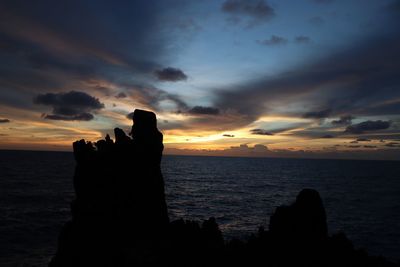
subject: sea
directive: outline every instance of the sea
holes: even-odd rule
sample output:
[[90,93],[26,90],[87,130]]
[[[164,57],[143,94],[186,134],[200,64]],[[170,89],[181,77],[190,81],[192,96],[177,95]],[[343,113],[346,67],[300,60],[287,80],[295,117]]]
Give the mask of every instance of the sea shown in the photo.
[[[215,217],[226,239],[237,238],[247,238],[261,226],[268,228],[269,218],[277,206],[292,203],[302,188],[311,188],[318,190],[325,206],[330,234],[342,231],[352,240],[356,248],[365,249],[369,254],[380,255],[397,262],[400,258],[400,161],[374,161],[315,159],[249,158],[231,157],[177,156],[165,155],[162,164],[170,220],[181,218],[200,221],[211,217]],[[0,154],[0,266],[45,266],[56,251],[58,233],[65,222],[70,219],[70,203],[74,196],[72,180],[75,165],[72,152],[60,152],[8,151],[2,150]]]

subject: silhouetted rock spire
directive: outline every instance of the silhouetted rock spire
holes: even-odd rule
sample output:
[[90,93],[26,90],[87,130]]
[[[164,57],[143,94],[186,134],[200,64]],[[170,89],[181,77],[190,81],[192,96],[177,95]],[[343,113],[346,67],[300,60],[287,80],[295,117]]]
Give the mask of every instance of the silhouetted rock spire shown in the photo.
[[163,175],[160,166],[163,148],[163,135],[158,131],[155,113],[135,109],[133,116],[133,126],[129,137],[122,129],[115,128],[115,143],[107,134],[104,140],[93,143],[82,140],[74,142],[73,146],[76,163],[74,182],[76,197],[71,204],[72,220],[66,223],[60,232],[57,252],[50,263],[50,267],[78,267],[82,266],[111,267],[140,266],[261,266],[399,266],[379,257],[371,257],[364,252],[356,249],[343,233],[328,236],[325,210],[319,193],[312,189],[305,189],[301,191],[292,205],[278,207],[270,219],[269,231],[260,228],[257,235],[253,235],[246,241],[237,240],[225,241],[215,219],[205,220],[201,226],[198,222],[180,219],[170,223],[165,200]]
[[76,197],[71,206],[73,220],[67,224],[60,235],[60,241],[57,254],[52,262],[52,266],[63,266],[67,262],[73,264],[68,266],[82,266],[89,263],[89,258],[98,259],[93,255],[102,251],[106,253],[112,252],[119,247],[122,251],[128,242],[138,242],[138,240],[154,240],[165,233],[169,221],[164,191],[164,183],[160,166],[163,148],[163,135],[157,130],[156,117],[153,112],[141,110],[134,111],[131,139],[122,129],[114,128],[115,142],[107,135],[104,140],[99,140],[93,144],[84,140],[73,142],[74,155],[76,162],[74,178],[74,186]]

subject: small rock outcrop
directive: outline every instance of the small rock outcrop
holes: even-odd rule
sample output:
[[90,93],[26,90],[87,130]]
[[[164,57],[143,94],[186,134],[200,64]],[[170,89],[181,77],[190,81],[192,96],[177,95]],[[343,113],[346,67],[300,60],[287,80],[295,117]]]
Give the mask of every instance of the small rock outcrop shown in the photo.
[[302,190],[292,205],[278,207],[270,219],[269,229],[260,228],[258,232],[245,241],[236,239],[225,241],[215,219],[211,218],[201,223],[180,219],[170,223],[165,199],[163,178],[160,166],[163,148],[163,136],[157,128],[156,114],[141,110],[135,110],[133,116],[134,123],[129,136],[121,129],[114,128],[115,142],[107,135],[104,139],[93,143],[80,140],[73,144],[76,167],[73,181],[76,196],[71,205],[72,219],[64,225],[60,233],[57,252],[49,264],[50,267],[73,267],[88,266],[105,267],[150,266],[314,266],[399,266],[380,257],[372,257],[363,251],[355,249],[349,239],[342,233],[329,236],[323,202],[318,192],[311,189]]

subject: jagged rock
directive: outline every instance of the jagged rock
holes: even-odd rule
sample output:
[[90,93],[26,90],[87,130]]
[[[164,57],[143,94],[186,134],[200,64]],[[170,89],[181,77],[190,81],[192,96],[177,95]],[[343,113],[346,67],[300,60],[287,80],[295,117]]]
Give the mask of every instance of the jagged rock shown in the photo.
[[132,138],[126,135],[122,129],[114,128],[115,144],[111,139],[109,135],[93,144],[84,140],[75,141],[73,146],[76,163],[74,178],[74,186],[76,197],[71,205],[72,221],[65,225],[60,235],[58,251],[50,266],[83,266],[98,259],[95,255],[101,253],[106,258],[99,261],[100,266],[107,266],[109,261],[114,262],[118,254],[133,243],[145,240],[155,240],[166,231],[169,221],[164,192],[164,183],[160,166],[163,147],[163,136],[157,129],[155,113],[141,110],[135,110],[133,118],[134,123],[131,134]]
[[364,252],[356,249],[343,233],[328,237],[325,209],[318,192],[311,189],[305,189],[301,191],[292,205],[278,207],[270,219],[269,231],[262,228],[246,241],[235,239],[226,243],[214,217],[204,221],[201,225],[197,222],[180,220],[169,222],[164,191],[164,183],[160,166],[163,148],[163,135],[158,131],[155,113],[135,109],[133,116],[134,123],[129,137],[122,129],[115,128],[115,143],[108,134],[104,139],[94,143],[79,140],[73,144],[76,167],[74,177],[74,185],[76,197],[71,204],[72,220],[66,223],[60,232],[57,253],[50,263],[49,267],[77,267],[84,266],[109,267],[140,266],[208,266],[212,265],[227,266],[346,266],[399,266],[378,257],[370,257]]

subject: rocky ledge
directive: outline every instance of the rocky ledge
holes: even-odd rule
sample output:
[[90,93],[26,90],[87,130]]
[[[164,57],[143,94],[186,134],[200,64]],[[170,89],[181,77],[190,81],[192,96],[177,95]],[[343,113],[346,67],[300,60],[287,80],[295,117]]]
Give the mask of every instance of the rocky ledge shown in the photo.
[[107,135],[105,139],[93,143],[80,140],[73,144],[76,166],[74,178],[75,199],[71,204],[72,219],[65,224],[60,233],[57,252],[49,264],[50,267],[94,266],[100,267],[125,266],[261,266],[399,266],[380,257],[369,256],[366,252],[354,248],[351,241],[342,233],[328,236],[325,208],[318,192],[311,189],[302,190],[292,205],[278,207],[270,219],[269,230],[261,228],[246,241],[236,239],[225,242],[214,217],[201,223],[185,220],[169,221],[164,192],[164,183],[160,167],[163,148],[163,135],[157,130],[156,114],[141,110],[134,110],[133,123],[131,134],[127,135],[119,128],[114,129],[115,142]]

